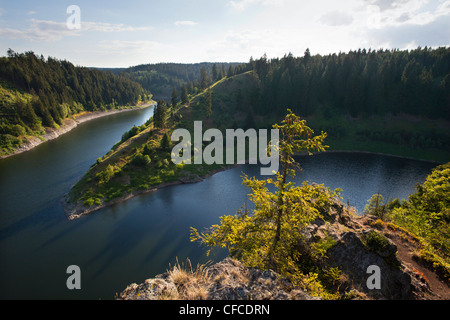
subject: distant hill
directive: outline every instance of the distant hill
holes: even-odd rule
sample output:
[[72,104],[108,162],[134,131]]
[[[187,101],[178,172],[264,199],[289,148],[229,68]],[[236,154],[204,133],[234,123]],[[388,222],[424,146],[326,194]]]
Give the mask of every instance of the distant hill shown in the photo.
[[201,85],[202,69],[204,69],[208,78],[208,82],[215,81],[225,76],[242,72],[246,65],[242,63],[219,63],[205,62],[203,63],[184,64],[182,63],[168,63],[146,64],[131,67],[124,69],[110,69],[112,72],[121,74],[141,84],[143,88],[152,92],[155,99],[170,99],[174,86],[180,92],[182,86],[185,85],[190,93],[194,94],[198,92]]

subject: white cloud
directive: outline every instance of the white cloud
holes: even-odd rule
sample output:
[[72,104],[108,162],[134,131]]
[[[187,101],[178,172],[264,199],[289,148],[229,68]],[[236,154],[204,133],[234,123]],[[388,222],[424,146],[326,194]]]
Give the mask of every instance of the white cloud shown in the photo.
[[32,11],[28,11],[27,14],[28,15],[34,15],[38,12],[34,11],[30,10]]
[[410,49],[415,46],[426,46],[431,47],[446,46],[450,46],[450,19],[446,16],[442,15],[433,19],[433,21],[423,25],[406,23],[394,26],[391,26],[379,29],[369,29],[365,34],[367,38],[371,39],[372,43],[386,43],[385,47],[404,49]]
[[286,44],[286,37],[290,36],[286,34],[283,35],[275,30],[265,29],[239,29],[237,30],[228,30],[216,40],[208,43],[204,50],[207,54],[210,61],[239,61],[244,62],[249,60],[250,56],[257,58],[261,57],[265,52],[268,57],[273,57],[282,56],[292,50],[296,49]]
[[353,18],[352,15],[346,12],[338,11],[334,11],[323,14],[319,19],[320,22],[326,25],[333,26],[344,26],[349,25],[353,22]]
[[406,4],[407,4],[409,0],[363,0],[366,2],[372,5],[377,6],[380,10],[381,11],[389,10],[401,7]]
[[232,0],[227,3],[227,5],[238,11],[243,11],[249,6],[255,4],[261,4],[267,6],[271,5],[275,5],[278,6],[283,4],[285,0],[238,0],[236,1]]
[[403,0],[387,1],[389,0],[363,0],[369,3],[366,9],[367,18],[366,19],[368,28],[382,29],[388,27],[397,27],[405,24],[414,25],[421,25],[423,26],[431,23],[442,16],[450,15],[450,1],[438,1],[416,0],[407,1]]
[[51,21],[37,20],[32,19],[32,22],[29,28],[25,30],[21,30],[9,28],[0,28],[0,35],[8,38],[19,39],[33,40],[40,41],[54,41],[59,40],[65,36],[73,35],[73,31],[68,29],[65,23],[60,23]]
[[[94,64],[98,66],[106,66],[117,65],[118,61],[120,62],[120,66],[125,67],[152,62],[180,62],[180,48],[175,45],[163,43],[157,41],[141,40],[103,40],[99,42],[97,49],[93,49],[90,53],[92,53],[93,57],[96,61]],[[112,62],[109,62],[104,58],[111,59]]]
[[90,22],[83,22],[82,20],[81,25],[81,31],[89,31],[112,32],[123,32],[144,31],[148,31],[153,29],[153,27],[137,27],[127,26],[123,24],[112,24],[108,23]]
[[160,42],[141,40],[136,41],[116,40],[104,40],[99,42],[99,48],[105,49],[109,52],[128,54],[131,52],[138,53],[147,53],[154,50],[159,50],[163,48],[163,46]]
[[194,26],[198,24],[197,22],[186,20],[182,21],[176,21],[174,24],[177,26]]
[[240,0],[238,1],[231,1],[227,4],[231,7],[237,10],[238,11],[243,11],[248,5],[256,3],[260,1],[261,0]]
[[81,21],[81,29],[71,29],[67,28],[66,22],[58,22],[47,20],[41,20],[31,19],[31,23],[30,27],[24,30],[21,30],[9,28],[0,28],[0,35],[9,38],[18,39],[16,38],[37,41],[48,41],[48,42],[61,40],[63,38],[69,36],[78,36],[85,32],[91,31],[104,32],[128,32],[150,30],[153,28],[149,27],[133,27],[122,24],[115,24],[96,22],[89,22]]

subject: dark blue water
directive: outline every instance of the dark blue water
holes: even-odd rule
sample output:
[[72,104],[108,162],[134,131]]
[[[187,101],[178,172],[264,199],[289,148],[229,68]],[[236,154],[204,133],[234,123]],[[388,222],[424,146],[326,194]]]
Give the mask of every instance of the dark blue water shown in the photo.
[[[130,283],[137,283],[164,271],[177,260],[182,261],[188,256],[193,264],[222,259],[227,253],[221,250],[206,258],[204,248],[189,241],[189,228],[194,227],[200,230],[218,222],[221,215],[233,214],[246,202],[248,191],[241,183],[241,172],[258,176],[259,168],[255,166],[243,166],[219,173],[199,183],[169,187],[150,194],[140,196],[74,221],[66,220],[59,201],[98,158],[106,153],[121,137],[123,132],[146,121],[154,112],[150,109],[117,114],[87,122],[57,139],[43,144],[32,150],[0,161],[0,299],[112,299]],[[298,157],[304,171],[297,174],[297,180],[322,183],[331,188],[342,188],[344,201],[362,211],[367,200],[373,193],[381,192],[386,198],[393,197],[405,198],[414,191],[414,184],[423,182],[435,164],[427,162],[377,155],[357,153],[326,153],[309,157]],[[66,268],[73,263],[81,268],[81,290],[68,290],[66,286]]]

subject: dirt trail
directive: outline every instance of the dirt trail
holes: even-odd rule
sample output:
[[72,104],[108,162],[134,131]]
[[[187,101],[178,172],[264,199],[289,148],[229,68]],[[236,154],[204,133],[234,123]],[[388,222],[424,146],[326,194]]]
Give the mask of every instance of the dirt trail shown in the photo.
[[430,298],[437,299],[450,300],[450,287],[447,283],[443,282],[437,274],[419,262],[413,259],[413,253],[415,249],[415,246],[409,242],[401,239],[396,236],[390,239],[396,244],[397,248],[397,253],[398,257],[402,262],[413,270],[419,271],[415,273],[420,277],[424,277],[430,288],[432,293]]

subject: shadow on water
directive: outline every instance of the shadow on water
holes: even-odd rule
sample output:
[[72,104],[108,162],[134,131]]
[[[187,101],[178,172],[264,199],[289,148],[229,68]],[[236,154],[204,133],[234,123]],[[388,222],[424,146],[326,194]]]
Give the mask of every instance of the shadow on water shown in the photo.
[[[29,215],[24,217],[1,229],[0,236],[0,241],[3,241],[18,234],[22,232],[26,232],[30,228],[41,228],[42,230],[46,230],[50,229],[59,224],[66,219],[62,211],[59,203],[50,201],[46,205]],[[61,212],[61,216],[56,216],[48,213],[50,212],[54,212],[59,210]],[[66,231],[62,231],[63,234]]]
[[[0,161],[0,257],[0,298],[31,299],[49,298],[54,299],[112,299],[115,293],[131,283],[141,281],[163,272],[178,259],[181,264],[188,257],[194,265],[211,260],[216,261],[226,257],[226,250],[214,250],[210,257],[206,257],[205,248],[189,240],[191,226],[201,231],[218,222],[221,215],[233,214],[247,203],[250,190],[242,185],[242,173],[259,178],[259,167],[245,165],[218,173],[199,183],[173,186],[140,196],[73,221],[68,221],[61,208],[60,199],[95,161],[106,150],[127,130],[133,125],[146,120],[148,115],[125,113],[110,120],[84,123],[81,130],[70,132],[46,146],[19,156],[13,160]],[[322,183],[331,188],[343,188],[342,197],[361,212],[372,193],[380,192],[386,197],[406,198],[414,189],[415,183],[422,182],[436,164],[405,159],[375,155],[352,153],[326,153],[309,157],[300,157],[299,161],[303,169],[296,177],[297,184],[303,181]],[[65,287],[67,265],[78,264],[82,271],[83,290],[76,292],[70,291]]]

